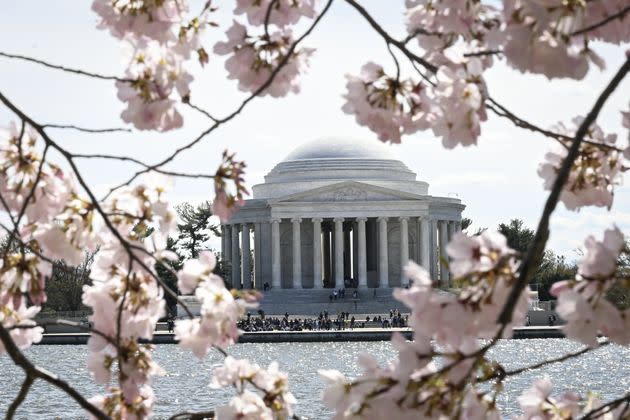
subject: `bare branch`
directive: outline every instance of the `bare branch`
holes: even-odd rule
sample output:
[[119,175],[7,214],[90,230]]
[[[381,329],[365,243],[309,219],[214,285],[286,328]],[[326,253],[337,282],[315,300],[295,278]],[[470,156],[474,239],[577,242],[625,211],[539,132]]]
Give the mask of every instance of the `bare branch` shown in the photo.
[[557,205],[563,188],[568,179],[573,164],[579,153],[580,146],[591,124],[595,122],[604,104],[608,98],[616,89],[626,75],[630,70],[630,56],[624,63],[600,95],[590,111],[579,127],[560,169],[547,200],[533,240],[519,269],[520,273],[517,282],[512,288],[497,321],[502,325],[502,330],[512,319],[512,314],[521,293],[528,283],[530,278],[540,263],[549,234],[549,220]]
[[22,385],[18,394],[9,407],[6,414],[6,420],[12,420],[16,412],[20,405],[24,400],[27,395],[34,380],[34,379],[31,375],[27,373],[24,381]]
[[16,365],[23,369],[27,376],[41,379],[51,384],[65,392],[71,397],[83,408],[99,420],[110,420],[104,413],[82,396],[79,392],[66,382],[55,375],[40,368],[32,364],[17,347],[13,341],[9,333],[0,322],[0,340],[3,344],[7,353]]
[[43,124],[41,127],[44,129],[48,128],[61,129],[70,129],[83,132],[90,133],[101,133],[122,132],[132,132],[132,130],[128,128],[112,128],[96,129],[86,128],[74,125],[54,124]]
[[616,19],[622,20],[627,13],[630,12],[630,5],[622,9],[617,13],[611,15],[601,21],[584,28],[578,30],[572,33],[571,36],[576,36],[581,35],[596,29],[603,26]]
[[625,419],[628,414],[630,414],[630,393],[628,393],[621,397],[606,403],[597,408],[594,409],[584,415],[580,420],[587,420],[591,419],[600,418],[601,416],[610,412],[625,402],[625,406],[623,412],[619,414],[618,419]]
[[15,54],[11,54],[0,51],[0,56],[8,58],[16,59],[34,63],[50,68],[67,72],[81,75],[103,80],[111,80],[130,83],[134,80],[129,79],[121,78],[114,76],[109,76],[77,69],[69,68],[64,66],[52,64],[42,60],[26,56]]
[[211,120],[216,123],[218,120],[216,117],[212,116],[209,112],[198,106],[190,102],[190,99],[187,99],[183,101],[183,103],[202,114]]
[[360,5],[356,0],[344,0],[350,5],[357,10],[379,34],[384,38],[387,43],[395,46],[411,60],[416,62],[424,67],[433,73],[437,73],[437,67],[409,50],[406,46],[406,41],[399,41],[395,39],[385,31],[367,11],[367,10]]

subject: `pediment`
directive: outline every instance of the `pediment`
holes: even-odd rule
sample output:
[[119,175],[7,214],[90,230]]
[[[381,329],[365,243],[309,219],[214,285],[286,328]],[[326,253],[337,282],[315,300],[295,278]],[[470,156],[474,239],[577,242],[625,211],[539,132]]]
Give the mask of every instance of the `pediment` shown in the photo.
[[383,187],[355,181],[345,181],[338,183],[293,194],[278,198],[275,202],[344,202],[408,200],[420,200],[424,197],[418,195]]

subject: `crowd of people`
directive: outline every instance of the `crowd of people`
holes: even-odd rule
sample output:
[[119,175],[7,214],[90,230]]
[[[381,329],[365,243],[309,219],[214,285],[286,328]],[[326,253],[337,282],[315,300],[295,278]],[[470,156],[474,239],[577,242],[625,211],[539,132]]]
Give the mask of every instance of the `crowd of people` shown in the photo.
[[265,315],[263,311],[258,311],[258,316],[253,316],[249,312],[246,318],[242,319],[238,322],[238,326],[241,330],[250,332],[254,331],[306,331],[329,330],[340,330],[371,327],[392,328],[403,328],[408,326],[408,315],[402,315],[399,310],[393,309],[389,311],[389,316],[385,315],[367,316],[364,319],[360,320],[354,315],[347,312],[342,312],[332,315],[325,311],[320,312],[318,316],[310,317],[291,317],[286,312],[283,317],[270,317]]

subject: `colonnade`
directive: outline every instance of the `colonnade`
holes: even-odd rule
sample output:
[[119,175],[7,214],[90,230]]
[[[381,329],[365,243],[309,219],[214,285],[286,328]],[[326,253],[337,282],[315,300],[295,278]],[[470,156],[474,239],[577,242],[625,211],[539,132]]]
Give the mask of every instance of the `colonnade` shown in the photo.
[[[345,218],[337,217],[326,220],[327,229],[323,229],[324,218],[318,217],[307,219],[296,217],[290,219],[292,234],[292,278],[290,284],[291,288],[302,288],[302,228],[305,223],[312,223],[312,260],[313,288],[320,289],[324,287],[323,279],[330,278],[329,287],[342,287],[350,272],[348,259],[343,258],[353,252],[357,288],[367,288],[368,284],[366,228],[368,217]],[[404,285],[406,281],[402,268],[409,260],[409,223],[417,223],[417,240],[419,244],[418,263],[430,271],[432,278],[439,280],[440,286],[445,287],[449,286],[450,275],[443,265],[439,263],[440,259],[447,259],[446,246],[452,236],[461,229],[461,221],[443,220],[431,217],[416,217],[401,216],[397,217],[376,217],[377,227],[378,287],[388,287],[392,283],[389,278],[388,237],[388,221],[397,219],[400,230],[400,256],[401,278],[399,284]],[[222,226],[222,258],[230,264],[232,286],[236,288],[262,288],[263,283],[267,283],[273,288],[282,288],[282,269],[280,227],[282,219],[274,218],[269,221],[271,234],[271,274],[269,279],[262,274],[262,262],[256,262],[256,269],[252,270],[250,237],[254,223],[235,223]],[[350,231],[344,228],[344,222],[354,222],[352,230],[353,251],[350,250]],[[261,232],[260,225],[265,222],[256,223],[255,236]],[[268,245],[256,237],[255,243],[262,247]],[[255,258],[261,258],[261,254],[255,245]]]

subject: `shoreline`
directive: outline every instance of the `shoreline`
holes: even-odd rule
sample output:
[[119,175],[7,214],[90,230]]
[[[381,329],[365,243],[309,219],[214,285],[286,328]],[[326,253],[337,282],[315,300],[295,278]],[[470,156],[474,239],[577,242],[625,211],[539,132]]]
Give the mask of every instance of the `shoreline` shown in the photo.
[[[244,332],[239,339],[239,343],[274,343],[297,342],[355,342],[360,341],[389,341],[393,332],[399,332],[408,339],[412,339],[413,330],[406,328],[392,328],[388,329],[374,328],[360,328],[351,330],[287,331]],[[532,326],[528,327],[514,327],[512,339],[559,338],[565,338],[560,326]],[[45,333],[38,345],[85,345],[91,334],[86,333]],[[155,344],[177,344],[174,334],[162,331],[157,331],[150,343]]]

